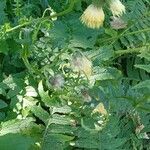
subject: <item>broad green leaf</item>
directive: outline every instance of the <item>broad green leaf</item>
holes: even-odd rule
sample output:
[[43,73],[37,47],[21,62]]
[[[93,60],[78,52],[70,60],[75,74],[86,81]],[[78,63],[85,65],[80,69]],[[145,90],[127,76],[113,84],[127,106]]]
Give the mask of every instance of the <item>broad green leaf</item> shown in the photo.
[[32,118],[28,118],[20,120],[17,119],[11,120],[4,122],[1,123],[0,137],[1,136],[2,136],[9,133],[17,133],[21,131],[22,130],[24,130],[30,126],[31,126],[32,122],[33,124],[34,119]]
[[113,80],[118,79],[121,77],[121,72],[118,70],[114,68],[108,67],[107,68],[101,67],[94,67],[93,70],[93,74],[90,78],[91,85],[92,84],[93,84],[97,81],[109,80]]
[[26,92],[25,96],[28,96],[37,97],[38,94],[37,93],[34,87],[30,86],[28,86],[25,88]]
[[53,149],[60,150],[64,150],[63,144],[56,138],[56,140],[52,135],[51,137],[50,135],[46,137],[42,146],[42,150],[55,150]]
[[111,58],[112,57],[114,56],[114,52],[111,46],[110,48],[108,47],[102,47],[97,50],[92,51],[94,50],[92,50],[87,52],[89,59],[90,57],[92,61],[93,59],[93,63],[96,65],[98,65],[105,62],[105,61],[109,61]]
[[9,50],[7,43],[5,40],[0,40],[0,44],[1,42],[0,47],[0,53],[2,53],[7,54]]
[[29,149],[35,141],[31,137],[20,135],[22,134],[5,134],[7,135],[0,136],[0,149],[3,150],[29,150]]
[[66,105],[67,106],[59,107],[53,107],[52,114],[57,113],[61,113],[66,114],[71,112],[71,108],[70,107]]
[[52,107],[53,102],[52,102],[50,97],[49,96],[48,91],[44,91],[43,85],[42,81],[40,81],[38,87],[38,91],[42,101],[43,101],[45,105],[50,107],[51,105]]
[[69,37],[68,33],[67,35],[67,29],[68,31],[67,25],[63,23],[63,22],[59,20],[60,21],[56,21],[54,24],[54,26],[52,30],[50,30],[50,37],[52,41],[54,46],[57,47],[61,47],[61,48],[66,46],[66,42]]
[[4,102],[4,101],[0,99],[0,109],[4,108],[8,106],[7,103]]
[[92,139],[93,138],[89,139],[88,138],[86,139],[80,139],[76,141],[71,143],[71,145],[77,147],[82,148],[85,149],[83,148],[88,149],[97,149],[99,147],[100,149],[98,142],[97,141]]
[[42,108],[41,106],[35,106],[37,105],[33,106],[32,106],[31,110],[34,114],[36,116],[46,124],[47,124],[48,120],[50,117],[49,113]]
[[[79,14],[75,13],[77,14],[72,14],[69,18],[66,16],[63,21],[57,21],[54,23],[54,27],[50,32],[50,37],[52,37],[52,42],[54,42],[53,45],[55,45],[58,47],[64,47],[68,45],[71,48],[77,47],[84,48],[93,48],[96,41],[98,35],[101,34],[102,30],[93,30],[89,29],[83,25],[81,23],[79,19],[78,18],[80,17]],[[70,31],[71,31],[69,35],[68,32]],[[69,23],[69,27],[68,25]],[[67,44],[66,42],[67,40]]]
[[74,137],[62,134],[48,134],[44,137],[44,141],[42,145],[42,150],[53,150],[55,149],[60,150],[64,150],[66,142],[68,142],[74,139]]
[[74,139],[74,137],[66,135],[60,134],[55,134],[54,133],[50,134],[50,135],[58,139],[59,141],[64,143],[65,142],[70,141]]
[[21,73],[16,73],[18,74],[9,75],[5,80],[4,79],[2,83],[0,83],[0,88],[1,86],[3,87],[8,90],[9,90],[7,94],[7,97],[10,98],[11,98],[15,96],[20,92],[22,91],[25,85],[24,80],[23,80],[25,76],[25,73],[23,72]]
[[73,120],[70,118],[64,115],[53,114],[52,117],[49,122],[52,124],[52,123],[56,124],[67,125],[72,125],[74,120]]
[[0,21],[0,25],[3,24],[6,19],[5,6],[6,8],[6,0],[0,0],[0,16],[1,14]]
[[57,133],[62,134],[60,133],[71,135],[73,135],[73,133],[76,129],[77,131],[77,128],[72,126],[66,125],[64,125],[60,124],[62,125],[58,124],[51,124],[48,129],[48,133]]

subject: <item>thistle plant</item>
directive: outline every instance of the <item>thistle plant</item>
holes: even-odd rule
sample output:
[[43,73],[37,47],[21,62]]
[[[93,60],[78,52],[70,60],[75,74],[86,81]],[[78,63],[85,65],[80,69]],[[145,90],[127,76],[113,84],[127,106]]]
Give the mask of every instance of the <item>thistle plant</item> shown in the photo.
[[149,150],[149,146],[150,132],[149,128],[150,122],[150,96],[149,92],[150,86],[150,81],[149,77],[150,69],[150,23],[149,9],[150,4],[148,0],[69,0],[42,0],[35,1],[27,0],[0,0],[0,92],[0,150],[84,150]]

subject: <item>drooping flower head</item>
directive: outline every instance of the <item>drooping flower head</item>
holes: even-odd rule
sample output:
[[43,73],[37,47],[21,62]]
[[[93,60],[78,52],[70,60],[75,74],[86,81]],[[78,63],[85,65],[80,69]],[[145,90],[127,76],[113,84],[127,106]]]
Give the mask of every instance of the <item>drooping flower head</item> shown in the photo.
[[81,19],[81,22],[87,26],[87,27],[95,29],[96,28],[98,28],[102,26],[105,18],[105,16],[101,5],[97,3],[92,3],[94,4],[89,5],[85,11],[83,13],[80,19]]
[[71,65],[73,69],[74,70],[81,73],[82,74],[84,74],[88,77],[90,77],[92,73],[92,63],[89,59],[84,56],[78,55],[78,54],[74,56],[73,56],[72,60]]
[[52,86],[56,89],[58,89],[62,87],[64,85],[65,81],[62,75],[58,74],[56,75],[50,79],[50,82]]
[[111,13],[112,11],[113,16],[118,16],[118,17],[122,15],[124,12],[125,14],[125,6],[119,1],[121,0],[110,0],[109,2]]
[[124,23],[124,19],[123,21],[120,17],[114,17],[113,15],[112,20],[110,23],[110,24],[112,28],[112,29],[119,30],[117,29],[122,29],[127,27],[127,23],[125,21]]

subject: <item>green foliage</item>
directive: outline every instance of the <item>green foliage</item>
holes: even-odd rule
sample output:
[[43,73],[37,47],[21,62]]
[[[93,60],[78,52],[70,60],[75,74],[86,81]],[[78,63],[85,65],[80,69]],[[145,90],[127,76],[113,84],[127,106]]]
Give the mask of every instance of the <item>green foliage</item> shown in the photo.
[[7,18],[4,10],[6,6],[6,1],[5,0],[1,0],[0,3],[0,12],[1,16],[0,21],[0,26],[2,23],[3,25],[6,19]]
[[103,130],[95,133],[92,133],[83,129],[78,129],[76,133],[79,138],[75,143],[75,146],[83,148],[92,149],[116,149],[122,145],[123,145],[126,140],[118,137],[117,136],[120,131],[117,118],[113,117],[110,117],[109,123],[102,129]]
[[[104,5],[105,14],[105,18],[104,26],[99,29],[89,29],[80,22],[80,17],[84,10],[92,1],[66,0],[59,1],[53,0],[40,0],[34,1],[24,0],[0,0],[0,12],[1,16],[0,21],[0,79],[0,149],[5,150],[13,149],[18,150],[22,149],[25,150],[71,150],[75,149],[82,150],[148,150],[150,146],[149,138],[150,128],[150,81],[149,77],[150,69],[150,23],[149,9],[150,3],[148,0],[129,0],[123,1],[126,7],[126,13],[121,18],[127,25],[125,28],[116,30],[111,26],[111,15],[107,6],[109,5]],[[92,62],[92,66],[88,66],[88,61],[83,65],[84,62],[76,62],[73,58],[79,56],[85,58]],[[56,14],[55,18],[51,18],[52,13]],[[86,75],[85,70],[88,70],[89,76]],[[81,70],[82,66],[87,69]],[[102,104],[100,108],[98,104]],[[77,70],[74,65],[77,65]]]
[[[28,150],[34,142],[32,138],[28,137],[18,134],[9,134],[2,136],[0,139],[0,148],[4,150],[12,149],[12,145],[13,147],[13,149],[18,150],[22,149],[23,150]],[[9,145],[8,143],[9,140]]]

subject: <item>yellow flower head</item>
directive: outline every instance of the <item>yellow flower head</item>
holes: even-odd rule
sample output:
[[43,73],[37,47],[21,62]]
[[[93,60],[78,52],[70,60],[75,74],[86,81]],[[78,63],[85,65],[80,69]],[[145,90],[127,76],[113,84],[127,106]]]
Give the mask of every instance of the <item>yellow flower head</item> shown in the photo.
[[113,16],[119,16],[117,17],[121,16],[124,12],[125,14],[125,6],[119,1],[121,0],[110,0],[110,9],[112,12]]
[[82,15],[81,18],[81,22],[87,26],[87,27],[95,29],[96,28],[98,28],[102,26],[104,21],[105,16],[103,11],[102,7],[93,5],[92,3],[91,5],[89,5]]

